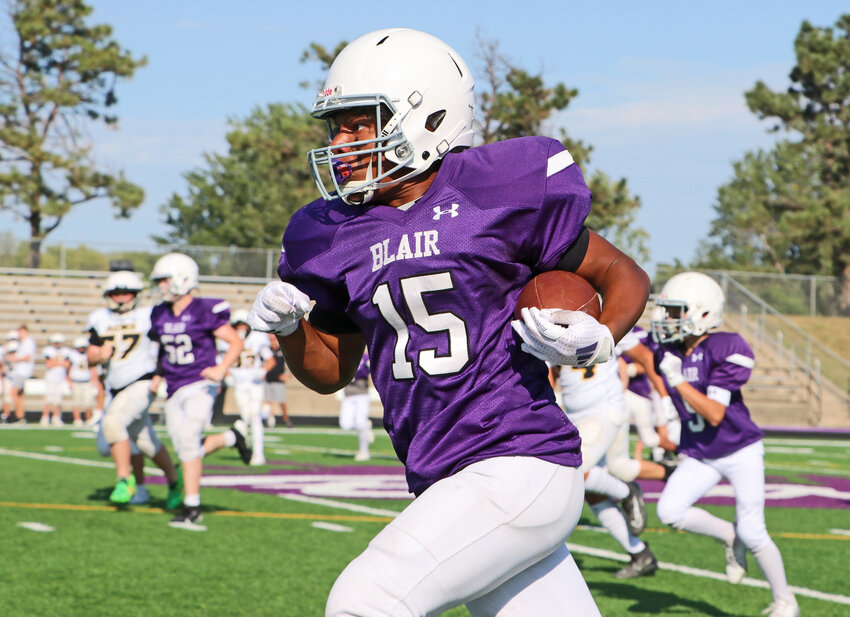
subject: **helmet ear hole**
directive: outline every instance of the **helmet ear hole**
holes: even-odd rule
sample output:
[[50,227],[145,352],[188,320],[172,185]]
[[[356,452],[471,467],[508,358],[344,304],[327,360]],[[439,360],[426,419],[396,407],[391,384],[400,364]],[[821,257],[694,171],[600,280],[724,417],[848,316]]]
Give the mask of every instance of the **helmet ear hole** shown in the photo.
[[435,132],[443,121],[446,115],[446,110],[440,110],[430,114],[427,118],[425,124],[425,128],[432,133]]

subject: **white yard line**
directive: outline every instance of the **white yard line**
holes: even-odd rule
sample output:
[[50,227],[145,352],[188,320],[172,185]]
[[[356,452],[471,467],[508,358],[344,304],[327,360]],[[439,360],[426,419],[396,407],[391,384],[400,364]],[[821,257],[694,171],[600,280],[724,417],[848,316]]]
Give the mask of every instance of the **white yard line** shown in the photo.
[[[0,448],[0,455],[4,455],[53,462],[58,462],[83,466],[114,469],[115,465],[113,462],[101,461],[95,461],[84,459],[23,451],[11,450]],[[146,474],[153,475],[164,475],[160,468],[144,467]]]

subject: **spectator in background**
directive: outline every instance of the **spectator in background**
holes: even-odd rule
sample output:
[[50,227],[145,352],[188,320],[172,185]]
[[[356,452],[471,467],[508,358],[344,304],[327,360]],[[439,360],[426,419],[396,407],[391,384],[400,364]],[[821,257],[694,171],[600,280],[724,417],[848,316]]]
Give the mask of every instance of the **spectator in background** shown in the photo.
[[49,337],[49,345],[44,348],[42,353],[45,359],[46,368],[44,380],[46,389],[44,406],[40,424],[44,426],[50,425],[57,426],[63,426],[61,407],[68,378],[68,373],[70,366],[70,354],[71,350],[64,345],[65,341],[64,335],[56,333]]
[[25,403],[24,388],[26,380],[32,377],[34,370],[37,352],[37,345],[34,339],[30,334],[26,325],[22,323],[17,330],[17,350],[6,359],[11,365],[10,374],[14,408],[17,423],[26,423],[25,414]]
[[290,429],[294,425],[289,416],[286,400],[286,382],[288,374],[284,356],[276,336],[268,335],[274,359],[274,366],[266,373],[265,382],[265,403],[268,407],[268,417],[267,424],[269,428],[275,427],[275,406],[279,407],[283,424]]
[[77,337],[73,342],[73,348],[70,352],[69,357],[70,364],[69,375],[71,386],[73,425],[80,426],[84,424],[81,414],[81,410],[85,415],[86,421],[90,423],[93,417],[92,413],[95,397],[95,383],[98,379],[96,367],[89,365],[87,353],[88,341],[87,337]]
[[5,344],[0,347],[0,397],[2,397],[2,415],[0,415],[0,423],[4,423],[8,422],[10,415],[10,410],[14,404],[12,381],[11,374],[12,366],[8,358],[14,354],[18,347],[18,334],[16,330],[10,330],[7,334]]
[[261,411],[264,395],[265,376],[275,363],[274,356],[271,350],[268,334],[252,331],[247,323],[247,310],[240,310],[232,312],[231,323],[243,342],[243,348],[235,363],[231,366],[229,372],[233,388],[234,397],[242,419],[250,436],[250,442],[252,446],[252,455],[249,465],[256,466],[265,465],[264,448],[264,431]]
[[374,439],[371,421],[369,417],[370,402],[369,395],[369,361],[368,352],[365,351],[352,381],[343,390],[343,397],[340,408],[340,427],[344,430],[356,430],[358,434],[358,450],[354,457],[354,461],[366,461],[370,459],[369,448]]

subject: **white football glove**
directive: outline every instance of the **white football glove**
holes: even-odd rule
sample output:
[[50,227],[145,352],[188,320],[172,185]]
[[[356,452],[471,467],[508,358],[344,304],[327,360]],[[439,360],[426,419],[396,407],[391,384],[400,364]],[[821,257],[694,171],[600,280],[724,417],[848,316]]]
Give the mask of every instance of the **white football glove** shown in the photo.
[[308,311],[310,307],[310,298],[292,285],[281,281],[275,281],[269,283],[259,292],[247,317],[247,322],[251,329],[263,332],[269,332],[285,336],[292,334],[297,328],[301,319]]
[[664,356],[659,364],[659,368],[666,379],[670,387],[675,388],[686,380],[682,373],[682,359],[675,355],[669,352],[665,352]]
[[583,312],[557,309],[540,309],[533,307],[521,309],[521,320],[512,320],[511,325],[523,341],[521,347],[523,351],[551,364],[584,367],[607,361],[612,357],[614,342],[612,335],[608,328],[589,315]]
[[665,423],[665,424],[674,421],[679,420],[678,412],[670,396],[660,398],[662,410],[662,417]]

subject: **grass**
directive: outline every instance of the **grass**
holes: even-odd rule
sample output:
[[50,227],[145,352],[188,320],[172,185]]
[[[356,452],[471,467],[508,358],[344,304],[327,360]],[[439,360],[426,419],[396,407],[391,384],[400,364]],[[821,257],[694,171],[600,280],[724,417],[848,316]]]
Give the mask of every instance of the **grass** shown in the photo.
[[[323,614],[325,598],[338,573],[390,519],[385,513],[399,511],[410,501],[397,491],[394,499],[381,499],[365,490],[355,474],[347,485],[313,489],[312,503],[282,498],[276,494],[292,488],[291,483],[267,493],[234,488],[204,488],[205,533],[168,528],[169,514],[160,510],[166,492],[158,477],[150,476],[151,505],[116,509],[106,503],[115,477],[108,460],[98,457],[93,440],[82,430],[1,427],[0,432],[0,560],[4,567],[0,612],[4,617],[192,616],[304,617]],[[671,531],[658,523],[650,496],[650,524],[644,536],[665,566],[656,576],[632,581],[613,580],[611,574],[622,566],[621,551],[587,510],[569,543],[603,615],[659,615],[756,616],[771,601],[767,589],[746,584],[735,586],[708,577],[723,572],[723,549],[706,538]],[[817,476],[843,482],[843,489],[819,489],[832,498],[832,508],[768,507],[767,524],[784,557],[790,583],[808,592],[797,596],[805,617],[838,617],[850,613],[845,571],[850,539],[850,446],[849,442],[768,439],[767,460],[771,491],[795,489],[804,492],[817,485]],[[271,464],[247,470],[232,451],[217,452],[207,461],[210,477],[290,471],[308,475],[358,465],[373,479],[378,472],[390,488],[403,487],[403,476],[385,434],[379,434],[373,450],[377,457],[365,464],[352,463],[357,437],[337,431],[299,429],[270,431],[266,454]],[[732,506],[706,505],[711,512],[732,519]],[[51,526],[53,532],[38,532],[18,525],[29,521]],[[751,557],[750,575],[757,586],[762,579]],[[453,617],[469,616],[461,606],[444,614]],[[23,458],[27,453],[50,458]],[[672,568],[695,568],[690,573]]]

